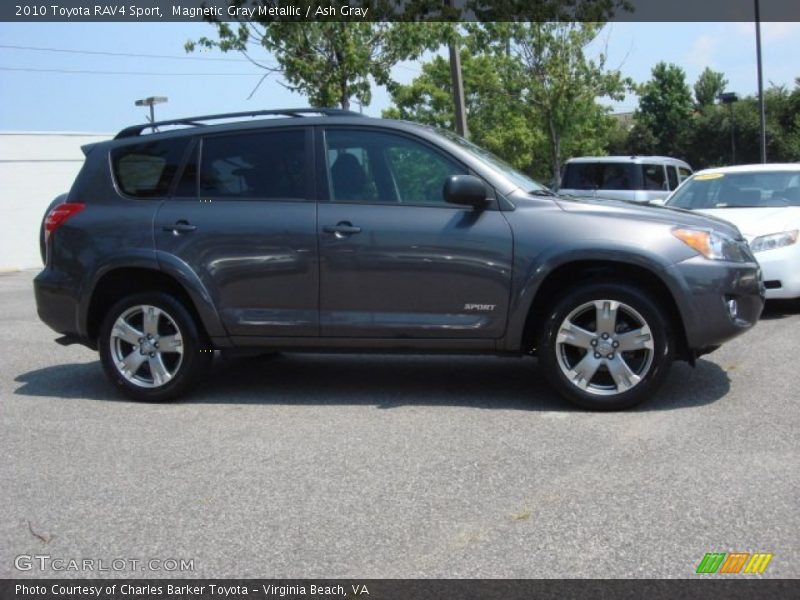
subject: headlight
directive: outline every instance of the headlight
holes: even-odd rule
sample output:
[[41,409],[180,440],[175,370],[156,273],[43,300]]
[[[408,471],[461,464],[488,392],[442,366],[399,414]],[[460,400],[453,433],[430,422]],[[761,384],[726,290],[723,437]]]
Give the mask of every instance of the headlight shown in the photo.
[[796,230],[765,235],[755,238],[750,245],[751,249],[754,253],[759,252],[776,249],[794,244],[798,241],[798,230]]
[[708,259],[738,262],[746,262],[748,257],[737,242],[731,238],[719,232],[701,229],[676,228],[671,231],[674,236]]

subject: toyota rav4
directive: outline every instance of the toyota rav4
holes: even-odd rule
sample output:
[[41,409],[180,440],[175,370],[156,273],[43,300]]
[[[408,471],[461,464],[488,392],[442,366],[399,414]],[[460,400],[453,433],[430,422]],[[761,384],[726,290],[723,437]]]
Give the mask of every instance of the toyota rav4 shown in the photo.
[[619,202],[562,198],[481,148],[450,132],[411,123],[369,118],[334,109],[298,109],[195,117],[127,127],[112,140],[83,147],[86,160],[69,193],[55,200],[44,218],[41,241],[45,267],[34,283],[39,316],[68,343],[78,342],[98,350],[105,373],[122,392],[136,399],[158,401],[180,396],[208,372],[215,350],[483,353],[516,356],[533,354],[551,386],[574,404],[595,410],[631,407],[652,395],[663,381],[674,358],[690,361],[754,326],[763,307],[764,291],[758,264],[737,228],[724,221],[684,211]]

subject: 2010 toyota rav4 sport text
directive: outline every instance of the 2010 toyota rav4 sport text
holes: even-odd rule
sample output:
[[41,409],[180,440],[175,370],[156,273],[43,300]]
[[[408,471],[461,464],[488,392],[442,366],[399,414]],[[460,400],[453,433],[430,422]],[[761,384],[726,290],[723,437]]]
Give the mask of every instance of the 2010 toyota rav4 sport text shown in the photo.
[[[739,230],[726,222],[683,211],[623,203],[561,198],[480,148],[451,133],[410,123],[366,118],[348,112],[322,109],[219,115],[158,123],[159,132],[150,124],[125,128],[113,140],[84,147],[86,161],[69,193],[54,200],[43,222],[42,245],[46,266],[34,281],[39,317],[63,336],[61,343],[80,342],[98,350],[107,375],[122,392],[141,400],[165,400],[185,392],[209,371],[214,349],[257,348],[274,351],[388,351],[535,355],[550,384],[567,399],[587,409],[619,409],[635,405],[657,391],[674,359],[691,360],[755,325],[765,298],[759,268]],[[197,126],[224,117],[222,124]]]

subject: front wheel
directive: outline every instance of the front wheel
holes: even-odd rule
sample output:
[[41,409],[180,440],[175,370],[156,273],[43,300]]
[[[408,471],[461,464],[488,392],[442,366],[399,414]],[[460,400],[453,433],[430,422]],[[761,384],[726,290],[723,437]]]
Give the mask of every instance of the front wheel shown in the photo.
[[549,382],[562,396],[580,407],[595,410],[617,410],[629,408],[642,402],[655,392],[666,376],[672,361],[673,335],[661,308],[646,294],[633,287],[622,284],[585,284],[571,289],[555,305],[540,331],[537,346],[540,366]]
[[174,398],[188,391],[210,369],[214,351],[203,343],[204,337],[188,310],[171,295],[159,291],[130,295],[116,303],[108,312],[101,326],[98,343],[101,361],[106,374],[119,390],[135,400],[160,401]]

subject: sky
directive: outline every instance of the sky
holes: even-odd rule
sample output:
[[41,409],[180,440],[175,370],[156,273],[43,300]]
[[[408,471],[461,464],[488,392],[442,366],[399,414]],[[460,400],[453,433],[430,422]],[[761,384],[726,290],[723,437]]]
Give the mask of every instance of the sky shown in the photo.
[[[212,26],[204,23],[69,23],[0,23],[0,131],[70,131],[112,133],[130,124],[145,122],[146,109],[134,106],[134,100],[150,96],[168,96],[168,103],[156,106],[156,120],[214,113],[307,106],[306,98],[286,90],[272,74],[253,92],[264,73],[240,55],[206,51],[186,54],[183,47],[186,40],[215,35]],[[639,83],[649,79],[652,67],[661,60],[681,65],[691,86],[706,66],[723,72],[729,81],[728,90],[744,95],[757,93],[755,38],[754,23],[688,23],[609,23],[590,48],[590,56],[606,51],[609,67],[616,68]],[[764,83],[793,87],[795,78],[800,76],[800,23],[762,23]],[[363,108],[366,114],[377,117],[391,102],[384,88],[374,88],[372,104]],[[421,71],[418,60],[397,64],[392,75],[397,81],[408,82]],[[630,96],[612,106],[617,113],[636,109],[637,97]],[[80,53],[85,51],[134,55],[159,55],[159,58]],[[57,51],[12,48],[8,46],[46,48]]]

